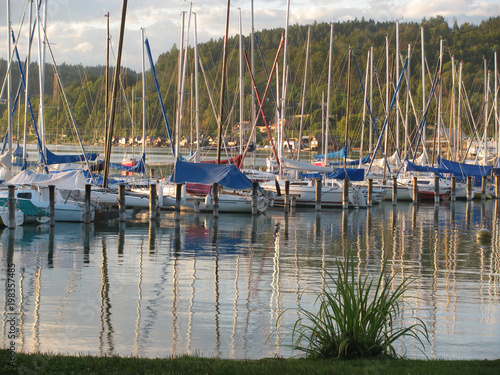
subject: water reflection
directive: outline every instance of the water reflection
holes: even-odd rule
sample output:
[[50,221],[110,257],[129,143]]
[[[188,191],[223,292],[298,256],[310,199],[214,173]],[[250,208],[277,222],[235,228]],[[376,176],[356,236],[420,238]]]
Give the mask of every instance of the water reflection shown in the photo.
[[[409,323],[417,317],[426,322],[432,338],[425,355],[438,358],[498,358],[500,307],[499,205],[497,201],[453,202],[444,205],[403,203],[378,205],[366,210],[348,210],[298,211],[286,214],[271,210],[265,216],[182,214],[179,221],[173,220],[173,213],[163,212],[158,222],[138,215],[132,222],[83,225],[57,223],[55,227],[24,227],[0,231],[2,254],[0,274],[7,291],[6,269],[9,263],[16,263],[17,306],[19,311],[17,344],[20,350],[109,355],[166,356],[185,353],[228,358],[256,358],[293,355],[288,346],[291,342],[290,332],[301,308],[313,309],[316,294],[323,286],[325,273],[335,273],[337,261],[350,252],[354,253],[359,273],[377,277],[386,259],[389,272],[397,284],[407,277],[416,278],[403,311]],[[476,241],[476,233],[482,227],[491,228],[492,236],[489,242],[481,244]],[[2,343],[6,345],[6,300],[4,291]],[[409,357],[423,357],[409,342],[404,342]]]

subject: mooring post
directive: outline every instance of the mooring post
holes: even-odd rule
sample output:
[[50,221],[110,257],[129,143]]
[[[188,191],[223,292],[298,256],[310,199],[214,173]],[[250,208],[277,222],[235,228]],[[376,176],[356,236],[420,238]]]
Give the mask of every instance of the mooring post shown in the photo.
[[487,178],[486,176],[482,176],[481,194],[481,198],[483,201],[486,197],[486,190]]
[[83,221],[85,224],[89,224],[90,222],[90,196],[92,189],[92,185],[88,184],[85,184],[85,211],[83,219]]
[[318,178],[316,178],[315,180],[316,192],[315,190],[316,195],[315,198],[315,209],[316,211],[320,211],[321,210],[321,206],[322,188],[322,180]]
[[343,193],[342,198],[343,196],[342,203],[342,207],[343,209],[347,209],[349,205],[349,181],[346,179],[344,179],[343,182]]
[[412,183],[413,181],[412,198],[413,202],[417,203],[419,198],[418,187],[418,181],[417,177],[413,177]]
[[212,189],[213,207],[213,215],[214,217],[218,217],[219,215],[219,187],[218,183],[213,183]]
[[[178,183],[174,186],[176,186],[175,205],[174,218],[176,221],[180,220],[181,201],[182,199],[182,189],[183,185]],[[198,210],[199,208],[199,202],[198,204]],[[195,205],[195,209],[196,211],[196,207]]]
[[434,176],[434,200],[437,205],[440,201],[440,180],[439,176]]
[[125,185],[120,183],[119,188],[119,221],[121,222],[125,222],[126,220],[126,206],[125,189]]
[[371,207],[372,206],[372,202],[373,184],[373,179],[369,178],[368,181],[367,201],[367,207]]
[[157,188],[156,184],[150,184],[150,197],[149,206],[150,216],[150,220],[157,220],[159,215],[158,216],[159,213],[157,209],[158,208],[157,197]]
[[469,176],[467,178],[467,200],[472,200],[473,196],[472,187],[472,178],[473,177]]
[[252,184],[252,215],[254,215],[258,214],[257,204],[258,202],[258,188],[259,184],[257,181],[253,181]]
[[451,194],[450,198],[452,202],[455,202],[456,200],[456,178],[455,176],[451,176]]
[[496,190],[495,188],[496,193],[495,194],[497,199],[500,199],[500,176],[498,175],[495,176],[495,180]]
[[53,185],[49,185],[49,226],[54,227],[55,225],[55,186]]
[[287,213],[288,213],[290,208],[289,205],[289,191],[290,181],[286,180],[285,183],[285,188],[284,205],[284,212]]
[[13,185],[9,185],[8,188],[8,228],[13,230],[16,226],[16,214],[15,193],[15,186]]
[[396,176],[392,176],[392,205],[396,205],[397,203],[397,178]]

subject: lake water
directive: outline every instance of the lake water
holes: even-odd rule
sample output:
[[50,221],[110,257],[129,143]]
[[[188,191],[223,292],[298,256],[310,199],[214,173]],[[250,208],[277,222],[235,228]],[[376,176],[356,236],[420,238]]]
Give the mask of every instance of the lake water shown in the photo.
[[[215,221],[212,215],[183,213],[177,223],[172,212],[163,211],[158,222],[149,222],[146,212],[125,223],[113,222],[89,225],[56,223],[55,228],[29,226],[0,231],[0,281],[3,306],[2,347],[8,347],[9,317],[16,316],[16,351],[154,357],[187,354],[239,359],[297,355],[291,349],[291,330],[301,308],[315,310],[314,301],[322,286],[325,271],[335,273],[337,261],[350,251],[354,253],[357,271],[377,277],[386,258],[389,275],[398,283],[405,277],[416,277],[405,298],[404,317],[411,324],[416,316],[426,322],[430,339],[423,352],[408,338],[398,346],[398,352],[411,358],[500,359],[500,201],[489,200],[432,205],[385,202],[366,210],[298,210],[286,215],[277,207],[260,216],[222,214]],[[479,244],[475,234],[483,226],[492,230],[492,240]],[[8,289],[8,264],[14,264],[15,288]],[[15,293],[15,315],[10,314],[7,292]]]

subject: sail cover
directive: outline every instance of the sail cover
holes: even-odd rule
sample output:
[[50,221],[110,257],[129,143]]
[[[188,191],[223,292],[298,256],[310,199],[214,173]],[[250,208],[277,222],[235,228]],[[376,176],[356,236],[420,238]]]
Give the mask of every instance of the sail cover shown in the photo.
[[[48,149],[46,147],[46,152],[47,160],[46,165],[56,164],[60,164],[71,163],[81,162],[85,161],[85,155],[81,154],[77,155],[57,155],[53,153]],[[86,153],[87,159],[90,161],[94,161],[98,157],[99,153]]]
[[252,181],[247,178],[235,165],[229,164],[224,165],[205,163],[194,163],[177,160],[175,164],[173,172],[169,180],[174,183],[194,183],[207,184],[217,183],[225,187],[235,189],[248,189],[252,188]]
[[29,185],[46,186],[53,185],[61,189],[69,189],[69,190],[86,188],[84,187],[87,182],[87,178],[84,170],[75,170],[45,174],[41,174],[28,170],[24,170],[8,181],[8,184],[17,185]]
[[[347,146],[344,146],[341,150],[334,152],[328,153],[327,156],[329,159],[332,158],[345,158],[347,154]],[[317,155],[313,155],[313,158],[316,159],[324,159],[324,154],[321,154]]]
[[456,177],[459,178],[465,179],[469,176],[474,177],[476,184],[481,184],[482,176],[489,176],[492,170],[492,166],[484,166],[468,164],[455,162],[444,159],[438,157],[437,161],[440,168],[446,169],[448,173],[450,173]]

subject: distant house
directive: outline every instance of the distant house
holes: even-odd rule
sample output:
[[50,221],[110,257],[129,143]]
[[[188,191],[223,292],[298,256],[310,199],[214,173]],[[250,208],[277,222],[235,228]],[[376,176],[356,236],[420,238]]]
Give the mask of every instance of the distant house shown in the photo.
[[310,141],[310,145],[311,151],[317,151],[319,148],[319,141],[313,136]]

